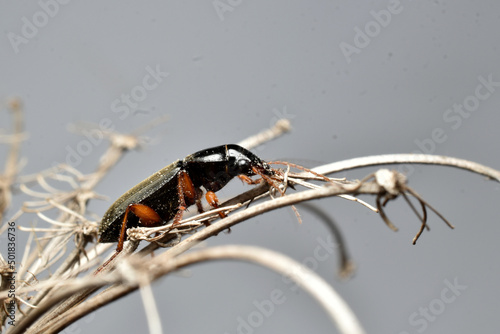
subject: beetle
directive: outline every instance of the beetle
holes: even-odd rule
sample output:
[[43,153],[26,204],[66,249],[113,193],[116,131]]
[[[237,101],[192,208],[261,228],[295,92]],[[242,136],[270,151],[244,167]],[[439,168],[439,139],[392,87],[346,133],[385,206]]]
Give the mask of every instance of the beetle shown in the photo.
[[[118,242],[116,251],[120,252],[123,248],[127,229],[141,225],[149,227],[164,225],[173,219],[173,225],[178,224],[182,218],[184,211],[190,206],[196,203],[199,213],[203,212],[201,201],[203,192],[201,186],[206,190],[206,199],[211,207],[217,208],[219,203],[215,193],[222,188],[233,178],[237,177],[249,184],[259,183],[263,179],[271,184],[278,172],[267,163],[248,150],[236,144],[228,144],[205,149],[192,154],[165,167],[136,185],[121,196],[111,205],[102,218],[99,228],[99,242],[103,243]],[[254,181],[250,176],[258,175],[262,178]],[[225,215],[221,213],[221,218]]]

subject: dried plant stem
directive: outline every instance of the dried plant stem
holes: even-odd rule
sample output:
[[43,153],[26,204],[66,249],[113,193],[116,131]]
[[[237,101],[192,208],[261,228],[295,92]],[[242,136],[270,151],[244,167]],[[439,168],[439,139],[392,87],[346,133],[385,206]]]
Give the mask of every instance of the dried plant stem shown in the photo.
[[[344,194],[370,194],[377,195],[386,190],[375,182],[365,182],[356,186],[334,184],[318,189],[309,190],[277,198],[254,206],[242,211],[233,214],[215,223],[184,240],[174,247],[155,257],[155,260],[165,263],[175,257],[180,255],[200,242],[240,222],[274,209],[294,204],[308,200]],[[59,320],[64,326],[56,328],[61,328],[76,320],[95,309],[134,291],[136,287],[120,285],[110,288],[97,296],[69,311],[65,317]],[[497,179],[495,171],[484,166],[463,160],[451,158],[439,159],[434,159],[434,156],[422,155],[416,159],[409,155],[399,155],[398,163],[421,163],[445,165],[448,163],[452,166],[458,167]],[[359,167],[349,163],[336,163],[319,167],[314,170],[319,173],[329,173]],[[368,165],[388,164],[391,160],[372,157],[364,162]],[[263,193],[267,191],[265,186],[253,188]]]
[[[274,200],[259,204],[246,210],[236,213],[198,232],[162,254],[158,258],[163,256],[172,257],[179,255],[195,245],[199,242],[219,233],[224,230],[242,221],[271,210],[277,208],[294,204],[302,201],[348,193],[361,194],[378,194],[382,191],[381,186],[374,182],[362,183],[359,187],[355,186],[349,186],[350,190],[340,185],[332,185],[319,189],[310,190],[274,199]],[[487,167],[473,163],[469,163],[463,160],[450,158],[443,160],[438,159],[438,164],[445,164],[446,162],[461,166],[464,169],[494,178],[495,173]],[[99,304],[105,304],[122,296],[134,290],[126,287],[116,287],[109,290],[99,296],[94,302],[99,302]],[[326,174],[337,171],[356,167],[349,164],[339,164],[343,166],[341,167],[335,163],[315,168],[315,171]],[[268,189],[264,186],[252,188],[250,197],[265,193]],[[422,161],[436,161],[433,157],[424,155],[417,160],[417,164]],[[390,162],[386,159],[377,160],[374,157],[370,164],[386,164]],[[415,160],[407,157],[412,155],[410,155],[406,155],[400,159],[404,163],[411,163]],[[80,309],[80,317],[87,313],[84,309]],[[459,161],[462,163],[455,163]]]
[[[59,289],[51,289],[53,292],[49,299],[40,304],[38,308],[33,310],[29,316],[20,321],[10,333],[12,334],[19,333],[40,333],[45,332],[39,329],[54,320],[57,321],[57,318],[66,317],[65,312],[87,299],[93,293],[103,286],[109,284],[109,281],[103,281],[99,280],[87,280],[88,284],[83,283],[81,286],[68,289],[62,289],[63,284],[59,284]],[[129,242],[118,256],[112,258],[113,263],[131,254],[137,248],[138,243]],[[104,274],[109,272],[114,267],[110,266],[106,266],[98,269],[98,273]],[[37,321],[35,325],[31,327],[30,326]],[[41,317],[39,321],[36,320]]]
[[[354,314],[340,296],[335,292],[332,287],[314,272],[290,258],[273,251],[264,249],[259,247],[227,245],[200,250],[174,257],[169,257],[168,261],[156,258],[146,262],[133,257],[130,260],[132,265],[125,265],[120,271],[133,269],[137,273],[124,272],[124,276],[128,277],[147,274],[151,281],[159,278],[171,272],[192,264],[209,260],[221,260],[225,259],[242,260],[258,264],[269,268],[284,276],[289,277],[310,294],[320,303],[342,333],[350,334],[359,333],[365,333]],[[56,333],[65,327],[65,321],[75,321],[80,314],[78,309],[90,311],[105,304],[107,299],[106,294],[113,300],[119,298],[125,290],[136,289],[141,285],[139,281],[134,284],[129,280],[127,285],[120,285],[112,292],[108,290],[89,301],[68,312],[68,318],[60,320],[41,329],[45,333]]]
[[[466,160],[452,157],[421,154],[392,154],[388,155],[380,155],[357,158],[340,161],[319,166],[311,169],[318,174],[328,175],[352,169],[373,166],[393,164],[425,164],[459,168],[471,172],[479,174],[500,182],[500,171],[494,169],[490,167]],[[225,202],[221,206],[241,203],[257,197],[266,193],[268,190],[267,184],[262,184]],[[299,174],[307,178],[308,172]]]
[[205,249],[185,254],[166,262],[156,259],[147,264],[148,268],[155,271],[152,275],[160,277],[172,271],[190,264],[196,263],[208,260],[230,259],[247,261],[261,265],[275,271],[281,275],[289,277],[305,290],[311,294],[323,307],[337,326],[341,333],[364,333],[364,332],[355,316],[348,306],[343,300],[331,287],[331,286],[311,270],[288,257],[276,252],[258,247],[230,245]]
[[387,155],[379,155],[363,157],[345,160],[324,165],[313,169],[316,172],[322,174],[329,174],[352,169],[370,166],[393,164],[423,164],[438,165],[459,168],[483,175],[500,182],[500,171],[494,169],[471,161],[452,157],[436,155],[420,154],[389,154]]
[[[250,218],[272,210],[304,201],[331,196],[336,196],[343,193],[352,193],[375,194],[382,190],[381,186],[372,181],[358,186],[349,186],[333,184],[319,189],[308,190],[271,200],[261,203],[242,211],[233,213],[233,214],[211,225],[182,241],[180,243],[164,252],[155,256],[152,260],[145,261],[139,254],[132,255],[131,259],[140,258],[140,262],[147,263],[154,260],[166,263],[193,247],[202,241],[221,232],[234,225]],[[58,319],[64,326],[56,328],[59,330],[96,309],[136,290],[137,286],[124,285],[123,284],[113,286],[100,294],[81,304],[76,306]],[[44,327],[48,322],[39,320],[37,323],[42,323]],[[157,277],[150,279],[152,280],[157,279]],[[15,333],[22,333],[22,331],[16,332]]]
[[280,119],[270,128],[265,130],[238,143],[239,145],[248,149],[251,149],[276,138],[291,130],[290,120],[286,119]]
[[[85,176],[86,182],[82,183],[79,189],[86,190],[92,189],[121,157],[125,151],[135,148],[138,144],[137,137],[137,132],[142,130],[142,129],[129,136],[110,133],[106,135],[111,139],[111,146],[104,155],[99,166],[96,171],[92,174]],[[247,140],[248,147],[259,145],[266,141],[277,137],[290,129],[289,122],[285,120],[280,120],[274,127],[259,134]],[[39,322],[50,321],[86,298],[95,290],[89,289],[78,294],[74,295],[44,317]],[[36,311],[28,310],[34,312],[28,319],[24,319],[16,329],[22,329],[27,327],[33,323],[42,314],[38,308]],[[38,294],[37,302],[47,299],[53,302],[52,296],[50,294],[52,287]],[[80,252],[76,252],[75,256],[66,263],[74,263]],[[57,270],[57,274],[66,272],[70,268],[65,266],[61,270]],[[83,202],[79,209],[85,208],[86,204]],[[36,332],[36,325],[32,329]],[[59,277],[56,275],[51,278]]]
[[315,199],[336,196],[340,194],[352,193],[361,194],[377,194],[382,188],[374,182],[363,183],[358,189],[352,186],[344,186],[336,184],[330,184],[319,189],[308,190],[269,200],[251,207],[247,209],[233,214],[209,226],[190,237],[182,241],[176,246],[164,252],[165,256],[174,256],[184,252],[192,247],[197,243],[221,232],[240,222],[272,210],[310,200]]
[[[197,244],[245,220],[275,209],[314,199],[337,196],[367,194],[375,195],[380,213],[388,225],[393,226],[383,211],[383,205],[388,201],[406,192],[419,201],[422,207],[422,214],[408,201],[422,224],[414,242],[427,226],[427,208],[434,212],[449,224],[437,211],[406,185],[404,176],[385,170],[359,182],[335,180],[322,187],[316,185],[311,189],[268,200],[245,209],[237,211],[188,237],[154,258],[143,256],[159,247],[153,242],[137,253],[127,257],[137,246],[139,242],[126,242],[127,249],[98,269],[94,275],[89,275],[69,283],[90,262],[81,261],[87,254],[85,249],[95,231],[91,233],[83,233],[88,200],[98,197],[92,190],[126,152],[140,145],[136,134],[124,135],[108,133],[111,144],[95,172],[88,175],[82,175],[68,167],[58,176],[73,187],[73,192],[60,192],[45,181],[45,176],[39,173],[34,179],[47,193],[22,188],[23,192],[37,199],[26,204],[25,211],[37,213],[40,218],[54,225],[53,230],[44,234],[49,239],[38,242],[41,247],[32,251],[23,265],[36,275],[44,270],[54,273],[44,283],[31,300],[38,308],[34,309],[26,308],[25,316],[20,314],[17,325],[8,329],[7,333],[55,333],[94,310],[140,288],[151,302],[151,292],[148,287],[149,282],[186,265],[208,260],[227,259],[245,260],[263,265],[283,274],[293,265],[285,256],[266,250],[240,246],[225,246],[183,254]],[[461,168],[487,176],[500,182],[500,172],[479,164],[457,158],[419,154],[393,154],[352,159],[317,167],[313,171],[320,174],[329,174],[355,168],[387,164],[433,164]],[[318,300],[344,333],[364,333],[353,314],[345,304],[325,282],[317,279],[314,273],[301,270],[296,277],[298,283]],[[280,121],[272,128],[241,142],[242,147],[252,148],[283,134],[291,128],[287,121]],[[246,203],[269,192],[269,185],[265,182],[221,205]],[[78,236],[77,249],[55,270],[51,270],[50,265],[66,252],[65,248],[72,235]],[[60,216],[56,220],[41,212],[52,208],[58,210]],[[161,331],[161,324],[154,313],[150,325],[154,330]],[[392,185],[384,184],[381,176],[394,177],[398,180]],[[10,168],[18,169],[18,155],[13,156],[14,165],[6,164],[6,171]],[[5,190],[0,183],[0,204],[5,203]],[[108,289],[96,296],[89,298],[92,293],[109,284]],[[319,181],[324,179],[303,172],[302,179],[312,178]],[[285,179],[293,183],[295,176],[284,172]],[[343,248],[341,258],[346,267],[347,256]],[[61,231],[71,230],[68,226],[75,226],[75,231],[61,235]],[[175,234],[171,232],[163,240],[176,238]],[[300,182],[300,185],[308,186],[308,182]],[[18,291],[26,291],[21,285]]]
[[335,220],[329,215],[318,207],[308,202],[303,202],[299,205],[301,209],[306,209],[316,215],[325,223],[326,223],[334,239],[335,244],[338,246],[339,257],[340,263],[338,275],[342,278],[346,278],[350,277],[354,270],[355,266],[349,255],[345,241],[340,228]]

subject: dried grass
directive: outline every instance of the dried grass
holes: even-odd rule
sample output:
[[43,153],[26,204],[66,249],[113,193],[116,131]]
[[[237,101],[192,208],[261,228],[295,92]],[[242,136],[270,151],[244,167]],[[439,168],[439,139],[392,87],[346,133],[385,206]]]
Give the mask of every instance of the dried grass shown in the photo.
[[[30,235],[27,244],[17,251],[18,256],[22,255],[14,268],[9,267],[8,259],[0,254],[0,268],[2,280],[0,296],[5,312],[0,313],[0,324],[7,333],[55,333],[96,309],[113,301],[137,289],[141,291],[148,317],[151,333],[162,333],[162,326],[149,285],[152,281],[188,265],[204,261],[227,258],[253,262],[270,268],[283,275],[289,275],[321,304],[342,333],[364,333],[354,314],[328,283],[290,258],[261,248],[238,246],[223,246],[184,253],[196,244],[254,216],[279,208],[319,198],[338,196],[357,202],[379,214],[390,229],[397,230],[384,211],[386,203],[402,195],[422,224],[414,240],[418,239],[428,224],[427,208],[433,210],[446,224],[451,225],[442,215],[406,184],[406,177],[399,172],[382,169],[361,180],[330,179],[322,176],[340,171],[365,166],[414,163],[433,164],[462,168],[500,181],[500,172],[481,165],[454,158],[412,154],[365,157],[318,167],[311,172],[292,173],[288,170],[283,172],[282,181],[273,188],[264,183],[224,203],[222,208],[186,219],[174,228],[170,225],[153,228],[136,228],[128,230],[129,242],[121,253],[110,260],[104,260],[106,251],[115,245],[96,243],[99,220],[87,211],[89,202],[104,197],[94,191],[96,186],[125,153],[141,145],[140,132],[147,130],[148,126],[133,134],[105,133],[109,146],[92,174],[85,175],[70,166],[62,164],[32,175],[20,176],[20,144],[24,140],[22,108],[18,100],[13,100],[8,107],[13,117],[12,133],[1,137],[3,145],[10,147],[4,170],[0,176],[0,236],[8,233],[9,221],[32,221],[32,226],[19,226],[19,230]],[[276,126],[240,143],[249,149],[277,137],[290,129],[288,122],[281,120]],[[339,273],[345,278],[353,271],[353,266],[338,228],[333,221],[325,217],[325,221],[331,225],[339,248],[340,264]],[[14,184],[29,198],[7,222],[2,215],[11,204],[12,190]],[[17,305],[16,326],[8,326],[9,318],[8,306],[11,301]],[[356,198],[361,193],[375,196],[376,207]],[[16,276],[15,299],[9,296],[10,281]],[[282,196],[291,184],[302,190]],[[150,241],[141,251],[135,252],[141,240]],[[411,196],[421,204],[418,210],[407,197]],[[221,209],[230,214],[221,220],[218,213]],[[144,256],[154,251],[158,252],[154,258]],[[106,287],[104,291],[90,298],[93,293]],[[292,276],[289,271],[290,267],[298,268]],[[263,199],[256,204],[248,207],[249,202]],[[160,247],[169,247],[165,250],[157,251]]]

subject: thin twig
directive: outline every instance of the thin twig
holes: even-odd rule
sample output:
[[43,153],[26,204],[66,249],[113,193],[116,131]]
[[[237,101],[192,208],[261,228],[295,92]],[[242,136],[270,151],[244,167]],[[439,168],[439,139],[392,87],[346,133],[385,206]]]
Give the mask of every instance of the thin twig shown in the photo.
[[483,175],[500,182],[500,171],[494,169],[481,164],[466,160],[452,157],[436,155],[420,154],[390,154],[386,155],[379,155],[363,157],[345,160],[328,164],[314,168],[313,170],[321,174],[329,174],[352,169],[370,166],[374,166],[392,164],[424,164],[437,165],[460,168],[469,171]]
[[[195,251],[178,257],[167,256],[167,262],[163,253],[161,257],[154,258],[146,262],[131,258],[133,268],[142,267],[141,272],[147,273],[152,281],[157,279],[171,272],[192,264],[209,260],[231,259],[249,261],[266,267],[294,280],[301,287],[308,292],[319,302],[336,325],[341,333],[360,334],[365,333],[355,316],[343,299],[324,280],[311,270],[292,259],[276,252],[258,247],[248,246],[234,246],[228,245]],[[75,321],[81,315],[78,311],[103,305],[104,295],[109,294],[110,289],[102,294],[68,312],[69,319],[62,319],[41,329],[46,333],[55,333],[64,328],[64,320]],[[125,289],[137,289],[137,286],[128,286],[120,285],[115,293]]]
[[265,130],[238,143],[237,144],[250,150],[251,149],[276,138],[291,130],[291,125],[289,119],[280,119],[270,128]]
[[309,202],[304,202],[300,204],[300,208],[308,210],[319,217],[322,221],[326,223],[330,231],[334,238],[335,245],[337,245],[339,254],[340,264],[338,274],[341,278],[347,278],[351,276],[355,269],[355,266],[349,255],[345,241],[340,228],[334,219],[322,209]]

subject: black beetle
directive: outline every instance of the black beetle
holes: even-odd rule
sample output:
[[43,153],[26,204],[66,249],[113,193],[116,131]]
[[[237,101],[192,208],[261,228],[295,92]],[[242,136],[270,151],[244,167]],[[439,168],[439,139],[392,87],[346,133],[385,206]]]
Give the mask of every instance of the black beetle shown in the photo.
[[254,154],[243,147],[233,144],[227,144],[199,151],[167,166],[133,187],[114,202],[103,216],[99,229],[99,243],[118,242],[117,252],[122,251],[126,229],[138,226],[156,226],[163,225],[172,219],[174,224],[179,223],[186,208],[196,203],[199,211],[203,212],[201,202],[202,193],[201,186],[206,190],[206,198],[211,207],[218,207],[218,200],[214,193],[224,187],[232,178],[237,177],[250,184],[258,183],[261,179],[254,181],[249,176],[259,175],[268,182],[278,173]]

